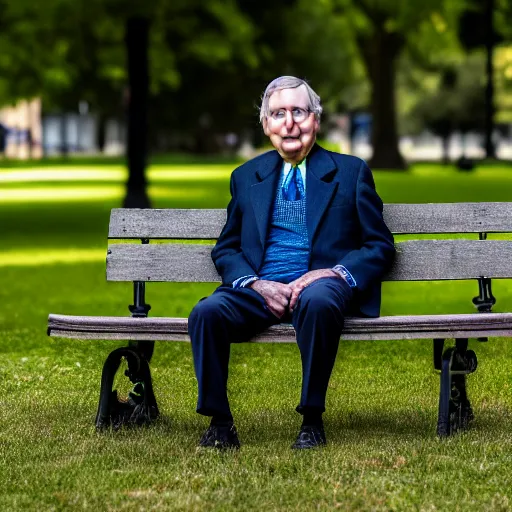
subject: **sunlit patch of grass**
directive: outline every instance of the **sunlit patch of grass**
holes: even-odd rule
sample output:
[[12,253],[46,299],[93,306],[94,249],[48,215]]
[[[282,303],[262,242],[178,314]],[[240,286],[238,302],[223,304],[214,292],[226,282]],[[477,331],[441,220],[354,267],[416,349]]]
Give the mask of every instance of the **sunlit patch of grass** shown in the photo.
[[4,203],[9,202],[58,202],[81,201],[95,201],[103,199],[113,199],[122,197],[123,189],[122,185],[116,186],[101,186],[62,187],[46,187],[30,188],[28,187],[4,189],[0,190],[0,201]]
[[0,253],[0,267],[13,266],[29,266],[52,265],[66,263],[94,262],[104,260],[106,256],[106,250],[96,249],[71,249],[62,248],[58,249],[44,249],[44,252],[40,249],[17,251],[9,251]]
[[[68,187],[64,186],[54,187],[44,187],[32,188],[28,187],[18,188],[0,189],[0,201],[4,203],[23,202],[50,202],[91,201],[120,199],[124,197],[126,188],[122,185],[98,186],[80,185],[82,186]],[[157,198],[182,198],[186,197],[197,198],[203,197],[207,195],[207,191],[203,189],[180,187],[172,187],[150,186],[148,190],[150,196]]]
[[17,183],[65,181],[92,181],[96,182],[109,181],[117,181],[126,180],[128,173],[126,168],[121,166],[115,167],[100,168],[96,167],[86,168],[70,166],[71,167],[43,168],[20,169],[4,170],[0,173],[0,183]]
[[375,171],[374,176],[377,190],[385,203],[420,203],[459,202],[510,201],[512,197],[510,190],[512,190],[512,168],[481,168],[469,173],[458,172],[452,167],[445,168],[438,165],[415,165],[408,172],[390,171]]
[[[3,170],[0,174],[0,184],[15,183],[26,183],[37,182],[41,183],[50,182],[103,182],[107,181],[118,182],[125,182],[128,176],[127,167],[117,166],[119,167],[75,167],[39,168]],[[163,182],[181,180],[212,180],[227,179],[234,168],[224,164],[222,165],[194,165],[169,167],[164,165],[157,165],[149,167],[147,171],[147,176],[150,182]]]

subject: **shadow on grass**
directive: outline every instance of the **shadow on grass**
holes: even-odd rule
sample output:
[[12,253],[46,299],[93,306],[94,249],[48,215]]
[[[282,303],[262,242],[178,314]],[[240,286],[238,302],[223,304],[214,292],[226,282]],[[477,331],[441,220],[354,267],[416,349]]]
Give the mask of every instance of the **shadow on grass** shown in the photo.
[[366,410],[367,411],[352,412],[345,416],[335,417],[327,420],[326,427],[334,433],[342,431],[346,433],[353,433],[358,436],[363,435],[366,437],[378,437],[383,435],[394,435],[398,436],[409,435],[413,435],[419,437],[431,437],[435,431],[435,419],[430,411],[418,413],[417,411],[400,410],[398,411]]
[[485,408],[484,410],[479,410],[478,408],[474,410],[475,418],[471,425],[471,430],[478,431],[487,434],[496,434],[505,433],[509,434],[512,423],[512,410],[504,408],[494,409]]
[[[94,452],[102,446],[126,446],[145,446],[150,453],[157,454],[161,452],[189,454],[195,451],[200,437],[208,425],[210,419],[197,416],[179,414],[162,414],[151,426],[137,427],[124,427],[116,432],[111,429],[96,432],[91,408],[80,405],[57,405],[39,412],[38,427],[29,427],[24,433],[25,441],[33,437],[49,437],[68,441],[77,437],[92,443],[88,449]],[[325,428],[329,446],[337,453],[338,448],[345,450],[351,446],[366,450],[385,449],[391,445],[404,450],[408,446],[426,446],[436,442],[436,418],[433,411],[415,412],[402,410],[393,412],[373,411],[362,411],[325,419]],[[270,450],[276,453],[287,450],[297,435],[300,425],[300,418],[290,414],[279,414],[262,417],[257,412],[236,421],[242,446],[266,453]],[[510,443],[510,429],[511,411],[504,412],[497,410],[476,411],[477,418],[467,431],[444,440],[440,448],[447,443],[464,446],[469,442],[497,443]]]

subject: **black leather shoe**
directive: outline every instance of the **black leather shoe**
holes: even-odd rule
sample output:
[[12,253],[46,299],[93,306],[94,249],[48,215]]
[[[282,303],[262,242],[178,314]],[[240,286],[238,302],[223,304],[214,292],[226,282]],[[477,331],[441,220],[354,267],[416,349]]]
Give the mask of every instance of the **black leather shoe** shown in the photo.
[[324,430],[322,426],[302,426],[295,442],[292,446],[292,449],[306,449],[315,448],[326,445],[326,438]]
[[234,425],[228,426],[221,426],[211,425],[204,433],[199,442],[199,447],[215,448],[220,450],[233,449],[240,449],[240,444],[236,429]]

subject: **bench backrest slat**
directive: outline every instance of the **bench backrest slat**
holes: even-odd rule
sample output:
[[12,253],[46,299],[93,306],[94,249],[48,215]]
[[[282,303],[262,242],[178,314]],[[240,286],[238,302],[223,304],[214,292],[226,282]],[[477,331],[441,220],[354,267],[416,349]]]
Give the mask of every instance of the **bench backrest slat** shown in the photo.
[[[512,242],[503,240],[474,240],[458,239],[456,240],[415,240],[397,243],[397,255],[393,268],[383,280],[412,281],[462,279],[472,279],[482,276],[498,278],[512,278]],[[107,256],[107,279],[113,281],[136,281],[218,282],[220,280],[212,262],[210,254],[212,245],[186,244],[110,244]]]
[[113,209],[111,213],[109,232],[109,239],[140,239],[144,238],[155,239],[217,239],[226,220],[226,211],[219,209]]
[[[390,230],[396,234],[414,234],[500,232],[512,232],[512,203],[459,203],[427,204],[384,204],[384,218]],[[217,239],[226,220],[226,212],[222,209],[187,210],[179,209],[112,209],[109,231],[109,239]]]

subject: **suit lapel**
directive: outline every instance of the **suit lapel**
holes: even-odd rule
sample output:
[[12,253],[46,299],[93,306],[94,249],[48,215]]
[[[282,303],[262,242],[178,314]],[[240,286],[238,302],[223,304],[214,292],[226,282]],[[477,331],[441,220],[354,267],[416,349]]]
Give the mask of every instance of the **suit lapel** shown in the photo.
[[263,159],[258,164],[256,175],[259,182],[251,186],[250,193],[250,198],[255,217],[261,244],[262,254],[264,249],[269,224],[269,220],[275,195],[279,173],[282,165],[282,161],[277,151],[273,151],[268,154],[268,157]]
[[329,175],[336,171],[336,167],[332,159],[327,152],[315,144],[307,160],[306,175],[306,193],[307,225],[309,245],[311,249],[315,234],[326,209],[337,189],[338,183],[331,180],[328,182],[323,180]]

